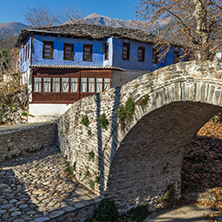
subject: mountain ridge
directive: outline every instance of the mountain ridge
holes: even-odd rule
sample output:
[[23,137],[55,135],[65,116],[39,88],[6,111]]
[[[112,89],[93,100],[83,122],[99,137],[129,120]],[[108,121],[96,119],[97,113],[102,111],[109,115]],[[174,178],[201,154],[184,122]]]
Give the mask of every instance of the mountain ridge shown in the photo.
[[[114,27],[121,27],[126,28],[137,29],[150,32],[156,34],[157,34],[158,30],[158,28],[161,28],[169,24],[169,20],[160,20],[155,23],[156,24],[151,24],[150,22],[137,20],[135,19],[128,20],[124,20],[117,18],[111,18],[107,16],[100,15],[96,13],[92,13],[82,19],[80,22],[87,24],[91,24],[103,26]],[[20,22],[9,22],[7,23],[0,23],[0,34],[4,34],[8,36],[14,36],[19,34],[20,33],[20,29],[27,29],[31,27]],[[64,24],[68,24],[72,22],[68,21]]]

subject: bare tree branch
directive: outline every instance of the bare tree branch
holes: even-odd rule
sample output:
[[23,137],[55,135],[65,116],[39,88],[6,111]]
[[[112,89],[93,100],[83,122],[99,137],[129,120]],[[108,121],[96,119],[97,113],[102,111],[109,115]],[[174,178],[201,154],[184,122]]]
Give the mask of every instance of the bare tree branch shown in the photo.
[[59,24],[59,22],[58,15],[52,13],[51,10],[44,6],[40,6],[36,8],[33,8],[29,7],[24,11],[25,19],[31,26],[36,27],[42,27],[51,26]]
[[64,8],[62,13],[59,16],[60,22],[62,23],[66,22],[67,23],[76,24],[80,24],[82,23],[83,15],[83,11],[78,7],[72,7],[74,8],[66,7],[68,8]]
[[[222,13],[222,0],[152,0],[139,0],[139,6],[137,6],[137,16],[149,21],[154,24],[159,20],[164,19],[171,19],[170,24],[161,30],[162,38],[159,38],[158,44],[160,45],[168,41],[171,43],[184,45],[185,49],[187,48],[192,49],[194,55],[196,59],[206,60],[208,59],[212,60],[215,54],[215,49],[213,52],[211,48],[217,48],[222,51],[221,44],[217,44],[222,41],[222,19],[221,21]],[[184,50],[189,52],[190,54],[189,50]]]

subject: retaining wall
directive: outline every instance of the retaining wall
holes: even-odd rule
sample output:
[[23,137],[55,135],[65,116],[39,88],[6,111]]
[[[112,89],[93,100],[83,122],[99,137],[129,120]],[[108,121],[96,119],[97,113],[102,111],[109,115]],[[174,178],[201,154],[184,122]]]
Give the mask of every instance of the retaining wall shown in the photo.
[[33,152],[41,149],[42,148],[51,146],[55,144],[55,141],[57,137],[57,130],[56,123],[44,123],[40,124],[29,124],[19,125],[21,124],[16,125],[6,126],[0,127],[0,161],[2,161],[8,158],[9,158],[23,154],[26,152]]

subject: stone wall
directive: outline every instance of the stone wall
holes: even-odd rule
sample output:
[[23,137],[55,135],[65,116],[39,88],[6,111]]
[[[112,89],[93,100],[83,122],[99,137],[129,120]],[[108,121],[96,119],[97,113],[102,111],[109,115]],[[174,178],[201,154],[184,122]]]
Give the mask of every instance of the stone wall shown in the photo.
[[0,127],[0,161],[9,158],[23,154],[26,152],[33,152],[38,150],[44,147],[48,147],[54,145],[55,141],[56,137],[57,139],[56,132],[57,130],[56,123],[45,123],[41,124],[26,124],[20,125],[22,124],[7,126]]
[[[119,208],[123,212],[135,206],[141,202],[146,201],[153,205],[158,198],[165,192],[168,185],[173,183],[179,197],[181,183],[180,172],[185,148],[202,125],[221,109],[222,103],[222,96],[221,92],[222,86],[222,64],[217,62],[193,62],[180,63],[169,66],[144,75],[120,87],[79,100],[58,120],[58,135],[61,152],[75,169],[75,175],[78,181],[102,196],[114,198]],[[118,124],[117,111],[119,105],[123,105],[131,97],[135,104],[135,113],[132,121],[123,128]],[[108,129],[102,129],[99,121],[101,114],[105,114],[109,122]],[[150,100],[147,105],[138,105],[138,100],[149,94]],[[89,117],[89,127],[80,124],[83,116]]]

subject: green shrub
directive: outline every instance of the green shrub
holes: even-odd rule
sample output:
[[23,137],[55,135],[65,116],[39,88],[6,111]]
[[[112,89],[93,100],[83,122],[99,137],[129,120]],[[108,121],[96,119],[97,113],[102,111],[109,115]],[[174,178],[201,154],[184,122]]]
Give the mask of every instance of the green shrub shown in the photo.
[[98,221],[113,221],[117,220],[118,216],[118,211],[116,206],[114,202],[115,201],[102,201],[99,205],[97,209],[95,211],[93,217],[93,219],[96,219]]
[[149,214],[148,209],[148,204],[146,203],[141,203],[141,204],[137,206],[138,207],[132,209],[128,212],[120,217],[124,221],[131,221],[142,222],[146,219]]
[[88,129],[87,133],[89,136],[93,133],[89,130]]
[[92,176],[89,171],[88,169],[84,174],[84,179],[91,177],[92,177]]
[[96,176],[95,181],[96,183],[100,183],[100,177],[98,176]]
[[132,120],[133,118],[133,116],[135,109],[134,101],[130,98],[126,101],[125,108],[126,106],[126,110],[127,118],[129,118],[129,120]]
[[126,110],[124,106],[119,106],[117,110],[117,114],[119,121],[120,124],[123,125],[125,124],[126,112]]
[[100,117],[99,122],[102,128],[107,130],[107,125],[108,127],[109,123],[107,119],[105,114],[104,114],[100,115]]
[[139,100],[137,103],[138,105],[142,105],[143,106],[147,105],[147,104],[150,100],[150,98],[148,94],[145,95],[140,99]]
[[66,167],[64,170],[64,172],[69,172],[73,174],[76,169],[76,161],[72,167],[71,167],[69,162],[67,162]]
[[90,189],[94,190],[95,184],[95,183],[92,179],[91,181],[90,179],[89,184]]
[[94,160],[95,154],[93,150],[89,152],[89,160]]
[[27,116],[28,115],[27,112],[23,112],[22,115],[23,116]]
[[89,125],[89,120],[87,116],[83,116],[80,123],[82,124],[86,127],[90,126]]
[[125,106],[119,106],[117,110],[117,114],[119,121],[119,122],[121,125],[123,129],[126,123],[126,121],[131,121],[133,120],[133,116],[135,111],[135,108],[134,101],[130,98],[126,101]]
[[167,189],[165,193],[161,199],[160,198],[160,203],[162,203],[164,207],[172,207],[177,205],[178,203],[178,201],[176,197],[176,192],[173,184],[171,184],[167,186]]

